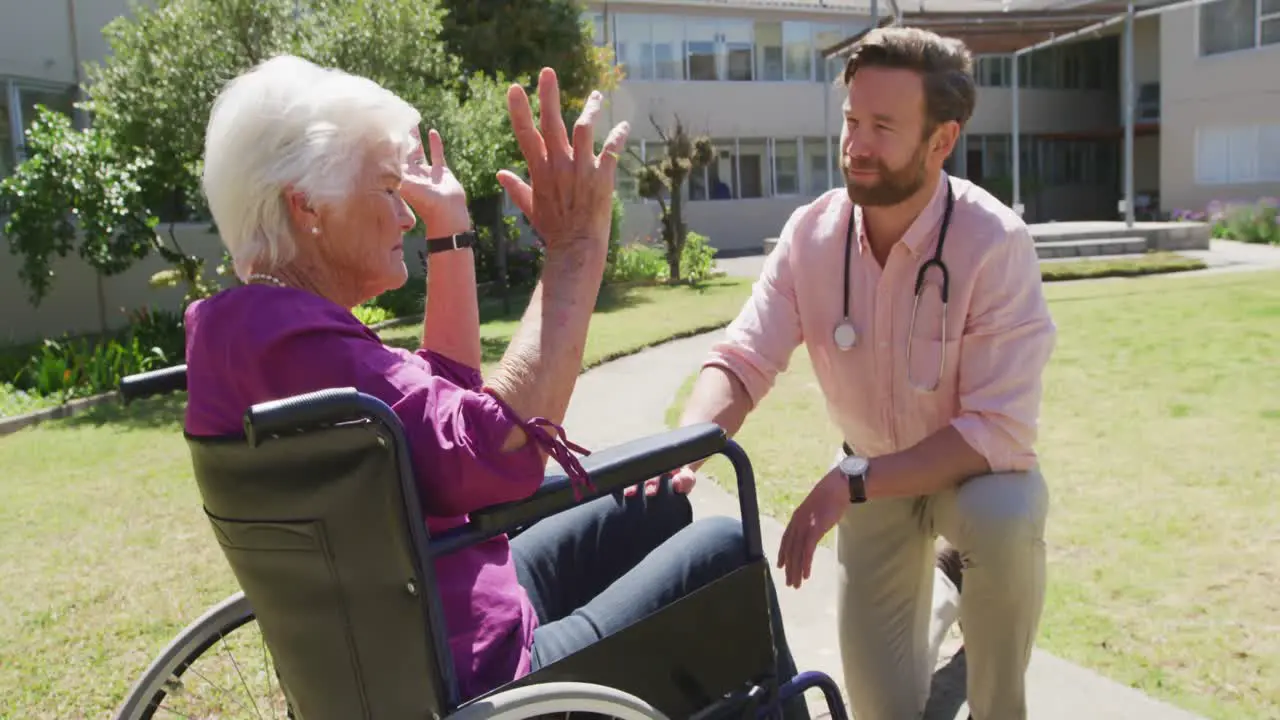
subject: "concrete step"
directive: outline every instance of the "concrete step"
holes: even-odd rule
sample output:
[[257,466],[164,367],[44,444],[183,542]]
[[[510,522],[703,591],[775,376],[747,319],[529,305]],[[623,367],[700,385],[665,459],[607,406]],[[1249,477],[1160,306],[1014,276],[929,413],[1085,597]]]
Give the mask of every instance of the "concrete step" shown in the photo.
[[1035,244],[1038,257],[1042,259],[1048,259],[1138,254],[1145,252],[1147,248],[1147,239],[1138,235],[1127,237],[1095,238],[1043,241],[1038,239]]

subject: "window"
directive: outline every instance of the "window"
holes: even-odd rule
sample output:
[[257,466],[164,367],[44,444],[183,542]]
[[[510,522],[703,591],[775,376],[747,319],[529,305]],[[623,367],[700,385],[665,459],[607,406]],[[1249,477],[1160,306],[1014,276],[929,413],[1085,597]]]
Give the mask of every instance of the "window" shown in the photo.
[[37,117],[36,108],[40,104],[51,110],[70,116],[74,113],[75,91],[74,86],[60,86],[36,82],[0,79],[0,177],[6,177],[12,173],[18,164],[25,159],[23,150],[27,131]]
[[809,22],[784,22],[782,32],[784,48],[784,74],[786,80],[796,80],[807,81],[813,79],[811,70],[813,53]]
[[602,46],[606,44],[605,22],[603,13],[588,13],[589,18],[593,26],[593,41],[596,46]]
[[843,63],[840,57],[823,58],[822,54],[823,50],[834,46],[850,34],[844,26],[828,24],[814,24],[813,33],[815,79],[819,82],[831,82],[840,77],[843,71]]
[[773,159],[774,195],[798,195],[800,191],[799,157],[800,159],[799,139],[774,139],[773,144]]
[[1241,184],[1263,182],[1280,182],[1280,125],[1268,125],[1200,127],[1196,133],[1195,173],[1197,185]]
[[784,80],[783,41],[782,23],[778,22],[762,22],[755,23],[754,31],[756,71],[756,77],[761,80],[774,81]]
[[10,112],[9,95],[5,84],[0,83],[0,178],[7,177],[12,174],[16,166],[14,150],[18,143],[10,122]]
[[1280,43],[1280,0],[1218,0],[1199,6],[1198,26],[1200,51],[1201,56],[1209,56]]
[[1138,89],[1136,101],[1136,121],[1158,121],[1160,117],[1160,82],[1143,83]]
[[635,174],[643,164],[646,149],[643,141],[629,141],[625,149],[620,155],[618,165],[618,171],[615,175],[615,185],[619,198],[623,200],[635,200],[639,199]]
[[688,76],[689,80],[712,81],[718,79],[717,66],[717,27],[713,21],[695,21],[690,22],[685,26],[686,36],[685,46],[688,64]]
[[628,79],[637,80],[650,80],[654,78],[652,30],[649,18],[642,15],[622,14],[615,17],[615,52],[617,64],[622,67]]
[[686,78],[684,49],[685,35],[684,22],[674,18],[660,16],[651,18],[654,66],[654,78],[661,80],[682,80]]
[[738,191],[737,198],[758,198],[768,196],[770,185],[770,176],[767,160],[767,139],[740,139],[738,143],[734,169],[737,180]]
[[834,158],[839,153],[839,138],[831,138],[831,155],[827,151],[827,140],[821,137],[805,137],[803,141],[805,160],[806,185],[805,190],[809,195],[820,195],[841,182],[841,174]]
[[980,86],[997,87],[1009,87],[1011,82],[1011,56],[989,55],[976,58],[974,66],[975,83]]
[[754,79],[753,64],[753,22],[745,20],[721,21],[721,33],[719,38],[720,78],[730,81],[750,81]]

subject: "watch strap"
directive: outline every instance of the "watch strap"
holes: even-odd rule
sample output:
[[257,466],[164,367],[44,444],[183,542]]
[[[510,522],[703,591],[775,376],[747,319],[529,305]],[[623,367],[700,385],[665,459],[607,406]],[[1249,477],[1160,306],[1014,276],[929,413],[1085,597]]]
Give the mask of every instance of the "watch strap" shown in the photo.
[[848,476],[849,489],[851,502],[855,504],[863,503],[867,502],[865,478],[865,473],[859,473],[857,474]]
[[[865,471],[854,474],[845,473],[848,483],[850,495],[850,501],[855,504],[867,502],[866,489],[866,472]],[[846,456],[852,456],[856,453],[852,449],[847,443],[843,443],[843,450]]]
[[474,247],[476,239],[476,235],[474,231],[469,231],[462,233],[444,237],[430,238],[426,241],[428,255],[429,254],[444,252],[463,248]]

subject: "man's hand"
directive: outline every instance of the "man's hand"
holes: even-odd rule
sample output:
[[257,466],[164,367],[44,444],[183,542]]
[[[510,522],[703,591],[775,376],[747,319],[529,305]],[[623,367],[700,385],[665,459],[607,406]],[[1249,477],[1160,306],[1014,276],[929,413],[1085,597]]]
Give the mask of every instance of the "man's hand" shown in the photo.
[[809,578],[816,547],[820,541],[838,522],[850,503],[848,481],[838,469],[833,469],[816,484],[814,488],[794,512],[783,534],[778,555],[778,567],[785,571],[787,586],[797,588]]
[[[681,468],[671,475],[671,486],[673,491],[680,494],[687,494],[692,490],[697,481],[695,471],[687,466]],[[643,485],[647,496],[652,496],[656,495],[665,476],[646,481]],[[634,496],[641,485],[633,485],[624,489],[624,496]]]
[[447,166],[444,156],[442,140],[435,129],[429,131],[430,162],[428,163],[416,125],[411,131],[415,144],[408,157],[404,170],[402,193],[405,199],[425,224],[428,237],[444,237],[469,231],[472,225],[467,206],[467,199],[463,187]]

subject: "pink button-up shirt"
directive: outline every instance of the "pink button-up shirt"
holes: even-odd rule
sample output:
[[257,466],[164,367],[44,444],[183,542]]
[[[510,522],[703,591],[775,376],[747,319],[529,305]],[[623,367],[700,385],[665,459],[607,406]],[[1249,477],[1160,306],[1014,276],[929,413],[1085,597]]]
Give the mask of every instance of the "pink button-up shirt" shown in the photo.
[[[745,306],[705,363],[726,368],[742,381],[755,405],[764,397],[801,342],[805,344],[832,419],[847,442],[864,455],[875,456],[907,449],[950,423],[996,472],[1032,468],[1041,393],[1041,377],[1055,344],[1056,330],[1046,306],[1034,243],[1022,219],[986,191],[964,179],[949,178],[956,199],[942,258],[951,274],[944,344],[940,272],[930,268],[921,294],[908,366],[908,341],[917,272],[934,254],[946,202],[946,182],[939,182],[931,202],[892,249],[883,268],[873,256],[862,223],[844,188],[831,190],[795,212],[787,222]],[[832,335],[844,316],[843,277],[847,223],[854,211],[855,232],[850,261],[849,316],[858,336],[854,348],[838,348]]]

